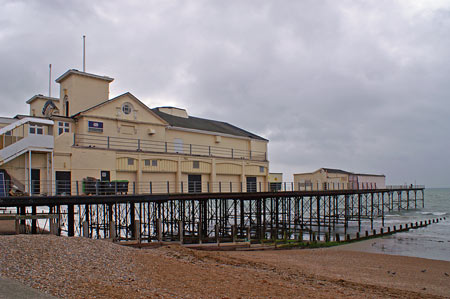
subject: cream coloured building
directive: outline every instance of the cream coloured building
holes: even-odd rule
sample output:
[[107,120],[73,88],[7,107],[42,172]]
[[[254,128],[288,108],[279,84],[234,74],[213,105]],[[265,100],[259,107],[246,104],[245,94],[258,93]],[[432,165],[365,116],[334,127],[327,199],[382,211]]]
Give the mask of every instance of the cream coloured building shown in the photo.
[[359,174],[341,170],[339,169],[322,168],[310,173],[302,173],[294,174],[294,189],[297,190],[319,190],[328,190],[351,189],[381,189],[385,188],[385,175],[363,174]]
[[[28,116],[20,115],[13,118],[0,118],[0,180],[14,182],[8,187],[22,189],[26,192],[51,194],[72,193],[92,193],[92,185],[96,186],[96,192],[103,192],[105,188],[122,189],[128,181],[127,192],[145,193],[168,192],[226,192],[265,191],[268,187],[269,164],[267,156],[268,140],[227,123],[190,116],[185,109],[170,107],[149,108],[129,92],[109,99],[109,85],[114,79],[70,69],[55,81],[60,85],[60,98],[37,95],[28,100],[30,111]],[[114,184],[92,183],[94,179],[106,182],[116,181]]]

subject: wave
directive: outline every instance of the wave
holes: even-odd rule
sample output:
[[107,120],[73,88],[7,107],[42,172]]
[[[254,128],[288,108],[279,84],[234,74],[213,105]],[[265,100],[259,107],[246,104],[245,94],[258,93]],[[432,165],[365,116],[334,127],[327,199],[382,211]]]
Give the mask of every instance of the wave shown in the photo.
[[448,214],[445,212],[433,212],[432,214],[436,216],[442,216]]

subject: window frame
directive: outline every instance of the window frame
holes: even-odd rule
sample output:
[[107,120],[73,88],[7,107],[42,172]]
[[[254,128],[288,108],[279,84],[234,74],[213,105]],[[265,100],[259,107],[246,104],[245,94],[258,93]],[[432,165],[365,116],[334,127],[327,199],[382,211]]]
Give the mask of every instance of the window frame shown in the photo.
[[58,122],[58,135],[60,135],[64,133],[69,133],[70,131],[70,124],[69,122],[59,121]]
[[[42,125],[34,124],[30,123],[28,133],[31,135],[44,135],[44,126]],[[33,130],[34,132],[31,131]],[[39,132],[40,130],[40,134]]]

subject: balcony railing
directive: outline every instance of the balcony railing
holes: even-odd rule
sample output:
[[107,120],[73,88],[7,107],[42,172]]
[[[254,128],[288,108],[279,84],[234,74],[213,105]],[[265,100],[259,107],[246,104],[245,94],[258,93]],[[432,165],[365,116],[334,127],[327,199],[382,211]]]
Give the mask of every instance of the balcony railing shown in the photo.
[[266,152],[252,151],[230,148],[193,144],[176,143],[170,142],[148,140],[105,136],[100,136],[89,134],[74,134],[74,146],[97,148],[115,150],[120,150],[137,151],[159,153],[183,154],[197,156],[243,159],[261,161],[267,161],[267,157]]

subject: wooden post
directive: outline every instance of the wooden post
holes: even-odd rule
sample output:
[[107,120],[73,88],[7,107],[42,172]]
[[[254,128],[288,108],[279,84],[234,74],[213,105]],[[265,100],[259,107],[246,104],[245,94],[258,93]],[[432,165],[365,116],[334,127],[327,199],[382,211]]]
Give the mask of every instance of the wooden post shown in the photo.
[[232,225],[231,227],[232,237],[232,242],[235,243],[236,241],[236,232],[237,234],[236,229],[236,225]]
[[202,228],[202,224],[201,220],[199,220],[198,225],[198,236],[199,244],[202,244],[202,233],[203,235]]
[[85,221],[82,223],[83,237],[88,238],[89,238],[89,228],[88,223],[89,222]]
[[182,220],[181,220],[179,221],[178,222],[178,228],[179,240],[180,244],[183,244],[184,230],[184,224]]
[[141,237],[140,234],[140,221],[135,219],[133,222],[134,229],[133,230],[133,236],[134,240],[138,240],[140,242]]
[[115,221],[110,221],[109,226],[109,236],[112,241],[115,241],[117,237],[116,232],[116,230]]
[[20,234],[20,225],[21,225],[18,217],[16,217],[15,222],[15,234],[18,234],[16,235]]
[[73,204],[69,204],[68,207],[68,216],[67,214],[68,220],[68,236],[71,237],[75,235],[74,218],[74,206]]
[[247,241],[250,242],[251,242],[251,231],[250,227],[247,227]]
[[219,224],[215,224],[215,236],[217,245],[219,246],[220,242],[219,235]]
[[162,223],[160,218],[158,218],[157,221],[157,238],[158,242],[162,242]]
[[337,233],[335,238],[336,242],[340,242],[340,235],[338,234]]

